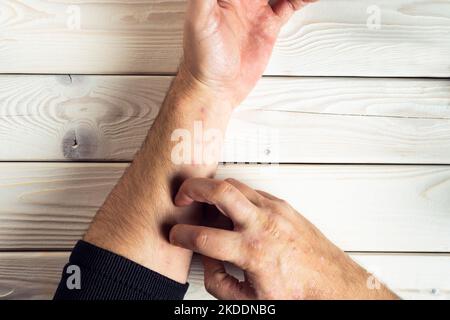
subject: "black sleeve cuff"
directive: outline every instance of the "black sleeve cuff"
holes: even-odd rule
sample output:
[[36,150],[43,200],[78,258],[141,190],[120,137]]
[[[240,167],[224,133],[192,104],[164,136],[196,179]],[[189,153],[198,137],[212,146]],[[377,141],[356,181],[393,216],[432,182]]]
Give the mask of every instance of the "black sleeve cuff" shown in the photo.
[[[64,268],[61,280],[54,297],[55,300],[179,300],[183,299],[188,288],[188,284],[181,284],[123,257],[83,241],[79,241],[73,250],[68,264]],[[79,271],[79,279],[75,278],[78,269]]]

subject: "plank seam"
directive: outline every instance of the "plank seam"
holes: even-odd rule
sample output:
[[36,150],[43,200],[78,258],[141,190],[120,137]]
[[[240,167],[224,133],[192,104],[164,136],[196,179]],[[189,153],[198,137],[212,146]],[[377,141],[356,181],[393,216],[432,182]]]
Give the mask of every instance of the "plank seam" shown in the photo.
[[[341,163],[335,162],[331,163],[325,162],[282,162],[276,163],[254,162],[219,162],[219,166],[229,166],[262,165],[260,166],[269,165],[292,166],[366,166],[370,167],[381,166],[388,166],[397,167],[406,166],[428,167],[432,166],[439,167],[443,167],[450,166],[450,163],[378,163]],[[123,160],[64,160],[0,160],[0,164],[76,164],[131,164],[133,161]]]
[[[327,78],[332,79],[348,78],[349,79],[383,79],[396,80],[394,79],[403,80],[437,80],[450,81],[450,77],[419,76],[375,76],[337,75],[286,75],[268,74],[261,77],[265,79],[277,78],[319,79]],[[127,77],[173,77],[177,75],[177,73],[66,73],[68,72],[60,73],[51,72],[53,73],[16,73],[0,72],[0,76],[49,76],[53,75],[58,76],[64,75],[71,76],[96,76]]]
[[283,113],[302,114],[315,115],[322,116],[320,115],[331,116],[351,117],[376,118],[381,118],[407,119],[430,120],[450,120],[450,117],[429,117],[409,116],[405,116],[383,115],[377,115],[351,114],[353,113],[346,114],[334,113],[322,112],[302,111],[298,111],[278,109],[267,109],[260,108],[256,109],[248,109],[254,111],[254,110],[262,112],[278,112]]
[[[414,255],[437,256],[449,256],[450,252],[444,251],[343,251],[346,253],[352,255],[356,255],[360,254],[362,255],[366,254],[371,255]],[[0,249],[0,254],[5,253],[19,253],[17,254],[24,253],[71,253],[73,249],[49,248],[44,248],[40,249]]]

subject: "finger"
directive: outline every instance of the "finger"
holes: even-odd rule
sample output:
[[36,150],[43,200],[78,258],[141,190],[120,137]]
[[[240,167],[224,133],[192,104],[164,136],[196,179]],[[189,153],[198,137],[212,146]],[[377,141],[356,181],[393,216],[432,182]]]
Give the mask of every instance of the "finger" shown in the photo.
[[242,193],[254,204],[258,206],[259,206],[261,201],[262,197],[259,193],[247,185],[239,181],[232,178],[227,178],[229,179],[224,180],[234,186]]
[[186,206],[190,205],[194,202],[200,202],[215,205],[221,212],[232,220],[235,225],[246,226],[256,219],[257,211],[257,207],[248,199],[233,185],[225,181],[202,178],[188,179],[184,182],[175,198],[175,204],[178,206]]
[[176,225],[171,229],[169,238],[171,244],[175,245],[218,260],[230,262],[238,266],[242,265],[241,257],[239,257],[240,239],[240,235],[236,232],[199,226],[185,225]]
[[247,300],[251,299],[251,291],[249,287],[246,283],[240,281],[234,277],[228,274],[223,263],[214,259],[206,257],[202,257],[204,269],[204,281],[206,290],[216,298],[222,300]]
[[272,7],[272,8],[274,12],[281,20],[283,24],[287,22],[292,16],[295,12],[299,10],[309,3],[315,2],[317,0],[277,0]]

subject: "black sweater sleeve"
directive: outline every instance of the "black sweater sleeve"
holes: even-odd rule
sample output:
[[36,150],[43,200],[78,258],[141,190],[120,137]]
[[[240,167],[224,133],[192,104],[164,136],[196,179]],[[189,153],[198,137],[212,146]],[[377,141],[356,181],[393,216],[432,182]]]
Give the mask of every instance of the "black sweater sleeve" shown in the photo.
[[54,297],[55,300],[179,300],[183,299],[189,284],[181,284],[125,258],[103,249],[97,247],[84,241],[79,241],[73,250],[68,264],[64,267],[61,280]]

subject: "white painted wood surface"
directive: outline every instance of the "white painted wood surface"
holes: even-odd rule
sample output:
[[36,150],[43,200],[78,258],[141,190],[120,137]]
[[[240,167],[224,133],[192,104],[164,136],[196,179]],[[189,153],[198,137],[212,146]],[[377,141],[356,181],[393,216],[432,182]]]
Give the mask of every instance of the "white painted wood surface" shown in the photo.
[[[358,262],[386,283],[393,290],[404,299],[450,299],[450,255],[390,254],[351,254],[352,258]],[[24,252],[20,253],[0,253],[0,299],[50,299],[53,295],[62,273],[63,266],[67,263],[69,254],[65,252]],[[214,298],[205,291],[203,284],[202,266],[198,258],[194,258],[189,280],[190,286],[186,298],[193,300]],[[369,285],[373,282],[368,276]]]
[[[227,141],[222,160],[227,162],[302,163],[419,163],[450,164],[450,80],[327,78],[265,78],[234,115],[226,140]],[[158,111],[170,82],[171,77],[83,76],[0,76],[0,161],[22,161],[131,160],[133,155],[140,146]]]
[[[352,166],[300,165],[267,166],[234,165],[219,168],[218,179],[232,177],[242,180],[257,189],[265,190],[285,199],[320,228],[331,239],[346,251],[450,252],[450,166]],[[123,172],[126,164],[2,163],[0,169],[0,249],[68,249],[81,237],[96,211]]]
[[[235,114],[229,129],[223,162],[281,162],[293,164],[278,166],[244,165],[220,167],[218,178],[235,177],[257,188],[264,189],[288,200],[342,248],[351,251],[386,251],[382,253],[352,254],[353,258],[372,271],[404,298],[450,299],[450,79],[450,48],[450,0],[322,0],[297,14],[282,32],[265,75],[321,77],[265,77]],[[1,0],[0,5],[0,162],[0,299],[51,298],[70,248],[82,235],[96,211],[127,165],[110,163],[71,163],[82,161],[130,161],[143,140],[157,113],[171,79],[167,76],[139,76],[135,74],[169,75],[175,73],[181,53],[181,40],[185,1],[181,0],[57,0]],[[192,269],[190,299],[208,298],[201,284],[202,272],[197,260]],[[70,28],[70,24],[79,9],[81,28]],[[379,9],[380,25],[370,24]],[[59,74],[26,76],[4,73]],[[36,163],[32,161],[63,161],[59,163]],[[63,250],[59,252],[41,252],[49,249]],[[19,252],[26,249],[39,252]]]
[[[176,69],[181,53],[181,39],[185,2],[181,0],[139,0],[130,2],[126,0],[99,0],[94,2],[67,0],[52,1],[38,0],[1,0],[0,5],[0,73],[81,73],[88,74],[173,73]],[[357,0],[321,0],[298,14],[283,31],[266,74],[274,75],[341,76],[371,76],[450,77],[450,2],[446,0]],[[80,28],[76,25],[78,11],[80,15]],[[379,14],[380,24],[372,18]]]

